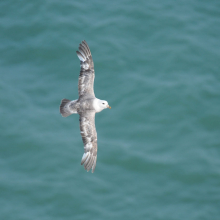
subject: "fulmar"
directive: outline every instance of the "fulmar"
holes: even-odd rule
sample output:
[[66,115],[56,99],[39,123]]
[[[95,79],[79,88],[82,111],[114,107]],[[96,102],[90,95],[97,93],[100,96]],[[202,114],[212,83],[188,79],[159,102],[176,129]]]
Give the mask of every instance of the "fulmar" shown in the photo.
[[96,166],[97,156],[97,134],[95,124],[95,114],[107,108],[111,109],[107,101],[98,99],[95,97],[94,90],[94,77],[95,79],[94,65],[92,57],[91,52],[88,45],[85,40],[79,44],[79,48],[76,52],[78,57],[80,60],[80,64],[81,68],[79,76],[78,85],[78,89],[79,97],[77,100],[73,100],[63,99],[60,105],[60,112],[63,117],[66,117],[72,114],[79,114],[80,131],[84,145],[84,153],[81,161],[81,165],[85,164],[84,165],[85,170],[90,171],[88,170],[92,169],[92,174],[94,171]]

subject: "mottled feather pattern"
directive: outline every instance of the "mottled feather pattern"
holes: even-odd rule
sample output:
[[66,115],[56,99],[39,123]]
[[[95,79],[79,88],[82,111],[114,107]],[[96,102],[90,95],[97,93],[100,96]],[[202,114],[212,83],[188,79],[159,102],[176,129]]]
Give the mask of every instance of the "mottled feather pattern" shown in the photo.
[[84,165],[84,167],[88,172],[91,168],[92,170],[92,174],[94,171],[96,166],[97,154],[97,135],[95,125],[95,111],[86,111],[88,112],[79,113],[80,117],[80,131],[84,145],[84,153],[82,158],[81,165],[85,164]]
[[79,97],[81,97],[85,95],[89,95],[93,97],[95,97],[93,88],[95,75],[94,70],[94,66],[92,57],[91,52],[87,43],[85,42],[87,41],[82,41],[79,46],[79,50],[76,53],[80,60],[80,64],[81,68],[79,77],[78,86]]

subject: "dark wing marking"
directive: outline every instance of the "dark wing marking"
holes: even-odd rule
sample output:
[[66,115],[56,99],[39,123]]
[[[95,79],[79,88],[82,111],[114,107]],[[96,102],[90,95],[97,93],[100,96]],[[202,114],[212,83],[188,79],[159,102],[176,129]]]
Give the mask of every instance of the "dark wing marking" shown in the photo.
[[81,68],[79,78],[78,84],[78,88],[79,98],[86,95],[87,96],[95,97],[94,90],[94,77],[95,79],[94,65],[92,57],[91,52],[88,45],[85,40],[81,42],[79,46],[79,51],[76,51],[77,55],[80,60],[80,64]]
[[80,129],[82,138],[84,145],[84,153],[81,161],[81,165],[83,165],[84,163],[84,167],[88,172],[91,168],[92,170],[92,174],[94,171],[96,166],[97,154],[97,134],[95,126],[95,112],[93,111],[88,111],[84,112],[81,112],[79,113],[80,117]]

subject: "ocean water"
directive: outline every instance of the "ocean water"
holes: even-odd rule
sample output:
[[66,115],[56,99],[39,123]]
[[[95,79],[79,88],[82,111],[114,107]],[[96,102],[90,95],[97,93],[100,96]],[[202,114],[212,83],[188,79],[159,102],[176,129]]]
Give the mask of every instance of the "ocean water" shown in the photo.
[[[0,220],[56,220],[82,219],[98,220],[106,219],[199,220],[220,220],[220,4],[218,0],[204,1],[175,0],[137,1],[124,0],[118,1],[72,1],[68,0],[58,1],[47,0],[41,1],[12,1],[1,0],[0,5],[0,119]],[[96,71],[95,88],[96,97],[107,100],[112,107],[96,115],[96,125],[98,136],[98,158],[95,173],[86,172],[80,164],[83,153],[83,145],[80,134],[78,114],[63,119],[59,113],[59,105],[62,98],[78,99],[77,83],[80,67],[76,51],[80,42],[85,39],[89,45],[92,53]]]

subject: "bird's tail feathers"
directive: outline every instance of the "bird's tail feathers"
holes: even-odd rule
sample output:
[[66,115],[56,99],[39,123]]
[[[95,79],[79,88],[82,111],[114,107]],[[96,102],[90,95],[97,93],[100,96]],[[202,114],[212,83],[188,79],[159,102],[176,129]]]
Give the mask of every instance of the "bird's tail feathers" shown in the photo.
[[67,99],[63,99],[61,102],[60,107],[60,112],[63,117],[67,117],[72,114],[75,113],[77,113],[76,109],[74,109],[74,104],[75,104],[77,100],[72,101]]

